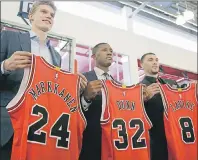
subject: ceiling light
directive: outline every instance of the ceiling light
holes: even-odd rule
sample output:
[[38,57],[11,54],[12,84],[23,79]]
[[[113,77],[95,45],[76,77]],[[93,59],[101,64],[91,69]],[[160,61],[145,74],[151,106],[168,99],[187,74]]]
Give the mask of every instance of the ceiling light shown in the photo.
[[179,14],[177,17],[176,22],[177,25],[182,25],[187,21],[183,18],[185,17]]
[[192,11],[186,10],[187,11],[183,12],[184,18],[186,21],[193,19],[194,19],[194,13]]

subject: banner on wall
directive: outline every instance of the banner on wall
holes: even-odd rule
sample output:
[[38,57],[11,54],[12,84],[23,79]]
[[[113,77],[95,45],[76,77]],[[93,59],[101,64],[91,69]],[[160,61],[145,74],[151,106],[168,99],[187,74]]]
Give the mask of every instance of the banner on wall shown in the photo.
[[[172,80],[176,81],[179,85],[185,84],[197,81],[198,74],[191,72],[183,70],[168,66],[162,64],[161,63],[160,68],[159,76],[164,79],[168,80]],[[141,63],[139,59],[137,60],[139,72],[139,81],[142,81],[144,77],[144,72],[141,66]]]

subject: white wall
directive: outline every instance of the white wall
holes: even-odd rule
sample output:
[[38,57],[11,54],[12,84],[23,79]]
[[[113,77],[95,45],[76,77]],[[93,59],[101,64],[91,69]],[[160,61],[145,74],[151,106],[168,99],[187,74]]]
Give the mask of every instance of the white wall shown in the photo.
[[[100,42],[108,42],[113,48],[117,52],[130,56],[130,63],[131,67],[130,68],[132,76],[132,82],[135,83],[138,81],[137,62],[137,58],[141,57],[142,54],[148,52],[152,52],[156,53],[159,58],[161,63],[171,66],[191,71],[197,73],[197,53],[188,51],[180,48],[159,42],[155,40],[149,39],[142,36],[136,35],[134,33],[125,31],[86,19],[79,17],[63,12],[58,11],[55,18],[55,23],[52,31],[56,33],[70,36],[76,38],[76,42],[79,43],[88,45],[93,46]],[[19,8],[19,2],[1,2],[1,19],[10,21],[21,24],[25,24],[17,15]]]

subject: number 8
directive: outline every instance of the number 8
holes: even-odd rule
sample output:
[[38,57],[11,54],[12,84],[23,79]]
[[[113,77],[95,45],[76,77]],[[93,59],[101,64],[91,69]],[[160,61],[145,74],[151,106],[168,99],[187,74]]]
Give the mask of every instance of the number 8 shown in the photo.
[[188,143],[193,143],[195,142],[194,129],[192,121],[190,117],[181,117],[179,120],[180,127],[181,129],[182,139],[184,142],[185,143],[190,144]]

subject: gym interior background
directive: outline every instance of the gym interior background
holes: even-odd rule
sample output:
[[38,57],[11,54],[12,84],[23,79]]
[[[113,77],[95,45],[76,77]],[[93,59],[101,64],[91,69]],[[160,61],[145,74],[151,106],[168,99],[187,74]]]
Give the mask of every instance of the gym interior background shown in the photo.
[[[139,59],[144,53],[151,52],[155,53],[158,57],[161,65],[160,70],[160,74],[163,78],[176,80],[180,85],[188,82],[197,80],[197,1],[185,2],[187,1],[177,2],[150,2],[132,1],[124,2],[120,1],[110,2],[85,2],[57,1],[55,3],[58,9],[55,18],[54,26],[50,35],[51,42],[55,48],[62,56],[63,62],[61,68],[72,71],[74,64],[74,58],[78,63],[78,72],[85,72],[93,69],[94,65],[91,54],[93,45],[102,42],[106,42],[110,44],[114,51],[114,61],[110,69],[111,73],[115,79],[128,85],[138,83],[144,76]],[[32,1],[26,2],[21,1],[5,2],[1,2],[1,30],[17,30],[26,31],[29,29],[27,17],[27,12],[31,6]]]

